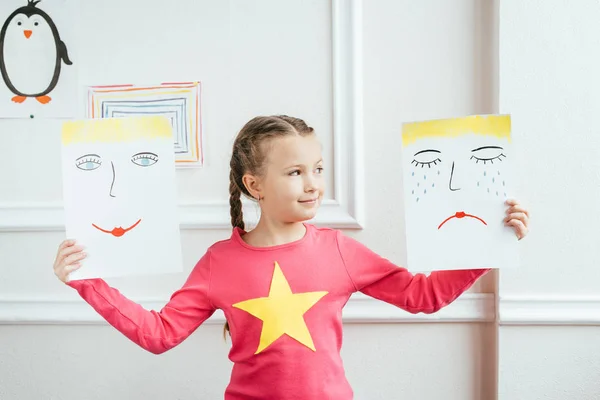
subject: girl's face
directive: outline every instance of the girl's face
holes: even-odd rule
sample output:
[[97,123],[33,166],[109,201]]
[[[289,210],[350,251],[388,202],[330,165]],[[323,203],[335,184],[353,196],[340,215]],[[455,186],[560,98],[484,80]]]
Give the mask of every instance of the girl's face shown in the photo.
[[276,221],[285,223],[306,221],[311,219],[315,216],[323,197],[325,185],[322,173],[323,169],[321,146],[315,135],[301,136],[292,135],[274,139],[265,145],[266,155],[264,173],[259,183],[262,214]]

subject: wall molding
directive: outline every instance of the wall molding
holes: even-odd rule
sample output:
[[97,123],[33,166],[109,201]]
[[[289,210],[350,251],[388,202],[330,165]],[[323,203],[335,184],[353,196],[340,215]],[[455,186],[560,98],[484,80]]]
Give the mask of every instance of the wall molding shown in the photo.
[[[343,321],[348,324],[395,323],[454,323],[497,322],[502,326],[576,326],[580,325],[600,326],[600,297],[596,296],[583,297],[569,296],[504,296],[500,298],[497,306],[494,294],[488,293],[465,293],[451,304],[434,314],[412,314],[357,292],[349,301],[343,311]],[[18,325],[27,324],[57,324],[61,325],[80,324],[107,324],[85,301],[76,297],[72,299],[0,297],[0,324]],[[159,310],[167,303],[169,299],[131,299],[149,310]],[[219,310],[205,324],[222,324],[224,320],[223,314]]]
[[[363,131],[362,77],[362,0],[332,0],[332,44],[333,116],[333,199],[325,201],[316,218],[310,222],[322,226],[341,229],[364,229],[363,173],[364,167],[362,149]],[[0,203],[0,232],[30,231],[61,231],[65,229],[63,207],[61,202],[20,203]],[[179,204],[179,214],[181,229],[231,229],[228,203],[225,199],[223,202],[202,202],[186,204]],[[255,225],[259,214],[255,205],[250,202],[244,202],[244,211],[247,224],[251,226]]]
[[[476,322],[493,322],[495,317],[494,296],[490,294],[465,293],[451,304],[434,314],[412,314],[388,304],[357,292],[350,300],[343,311],[343,323],[413,323]],[[45,298],[6,298],[0,298],[0,325],[23,325],[32,324],[55,325],[106,325],[106,321],[87,303],[83,299],[68,300]],[[168,299],[139,299],[134,301],[146,309],[159,311],[168,301]],[[222,312],[218,311],[204,324],[223,324],[225,320]]]
[[541,296],[526,296],[510,295],[500,297],[498,307],[498,321],[500,325],[508,326],[515,325],[533,326],[538,325],[585,325],[600,326],[600,296],[555,296],[551,295]]

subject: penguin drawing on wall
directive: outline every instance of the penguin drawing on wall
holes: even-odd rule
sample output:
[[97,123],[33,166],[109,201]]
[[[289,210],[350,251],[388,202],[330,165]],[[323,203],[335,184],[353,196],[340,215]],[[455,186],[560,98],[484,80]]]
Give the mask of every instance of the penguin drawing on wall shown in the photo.
[[61,39],[55,23],[47,13],[35,6],[42,0],[28,0],[28,4],[17,9],[8,16],[0,31],[0,70],[3,80],[10,91],[16,95],[11,100],[16,103],[23,103],[28,97],[32,97],[42,104],[48,104],[52,99],[47,95],[54,90],[59,80],[62,61],[67,65],[73,65],[69,58],[66,45]]

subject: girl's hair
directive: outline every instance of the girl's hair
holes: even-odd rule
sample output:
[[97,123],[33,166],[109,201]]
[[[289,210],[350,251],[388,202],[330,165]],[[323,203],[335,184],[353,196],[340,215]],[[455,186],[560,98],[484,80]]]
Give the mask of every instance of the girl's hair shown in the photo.
[[[232,155],[230,163],[230,173],[229,198],[231,222],[233,228],[245,229],[241,198],[242,194],[250,199],[255,200],[248,191],[243,182],[243,176],[247,173],[259,176],[264,174],[266,154],[265,147],[271,139],[291,135],[309,136],[315,131],[301,119],[283,115],[263,116],[256,117],[247,122],[238,134],[234,142]],[[225,338],[230,326],[226,321],[224,328]]]

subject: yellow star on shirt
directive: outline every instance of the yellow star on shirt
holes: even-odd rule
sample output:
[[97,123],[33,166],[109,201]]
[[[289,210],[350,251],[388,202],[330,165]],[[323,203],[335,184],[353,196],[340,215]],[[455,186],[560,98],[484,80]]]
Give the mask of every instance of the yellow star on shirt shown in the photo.
[[313,341],[303,316],[309,309],[329,292],[325,291],[298,293],[293,293],[278,263],[276,261],[268,297],[256,298],[233,304],[233,307],[243,310],[263,321],[260,342],[255,354],[259,353],[285,334],[314,351],[316,351]]

